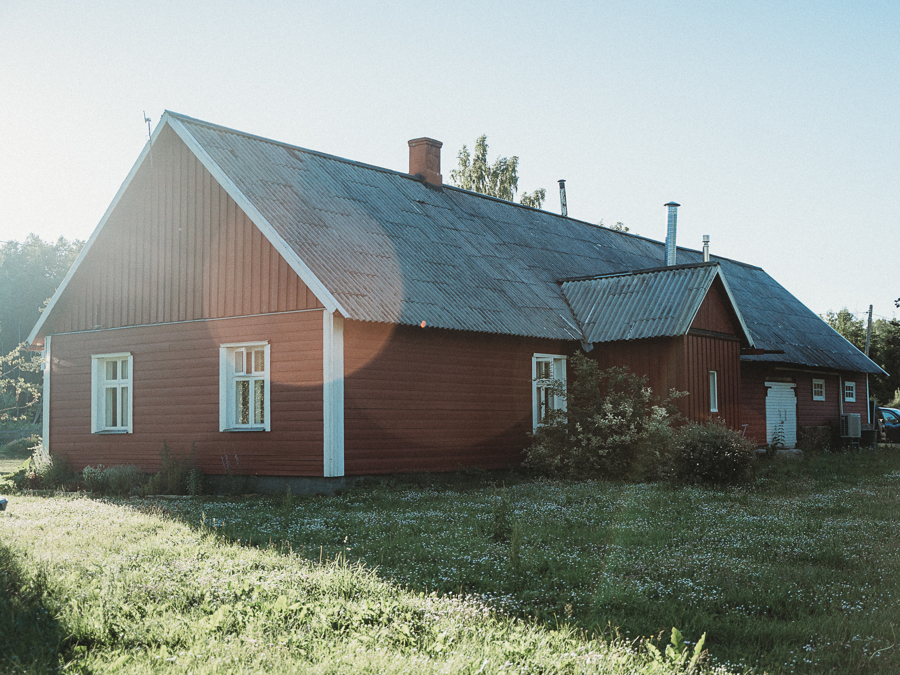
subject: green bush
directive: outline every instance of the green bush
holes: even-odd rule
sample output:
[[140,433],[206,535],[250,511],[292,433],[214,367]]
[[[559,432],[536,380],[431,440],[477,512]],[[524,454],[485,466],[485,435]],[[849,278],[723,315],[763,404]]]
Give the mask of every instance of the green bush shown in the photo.
[[64,489],[75,477],[75,473],[72,471],[66,455],[50,455],[41,443],[32,448],[32,455],[24,484],[20,487],[34,489]]
[[190,451],[179,453],[171,449],[164,441],[160,452],[162,465],[159,472],[151,476],[144,488],[146,494],[196,495],[203,494],[204,490],[203,474],[194,465],[194,445],[192,444]]
[[82,480],[87,491],[99,493],[105,493],[107,489],[104,467],[101,464],[96,467],[86,466],[82,472]]
[[725,484],[734,484],[748,480],[756,452],[756,447],[754,443],[728,427],[720,419],[711,419],[704,424],[689,423],[675,433],[672,445],[672,476],[677,480],[690,483]]
[[138,467],[132,464],[126,465],[119,465],[108,467],[104,473],[104,481],[106,484],[107,490],[110,494],[118,496],[129,496],[133,490],[136,491],[141,487],[144,482],[144,475]]
[[828,451],[831,447],[834,433],[831,427],[825,426],[806,426],[800,428],[798,443],[798,448],[805,454],[820,454]]
[[41,436],[33,435],[28,437],[13,440],[0,447],[0,457],[15,459],[19,458],[24,459],[31,456],[34,448],[42,442]]
[[656,399],[646,379],[619,367],[601,370],[596,362],[579,353],[570,360],[574,376],[571,383],[553,382],[550,393],[567,401],[566,410],[552,410],[534,435],[532,444],[526,451],[525,465],[542,473],[567,476],[598,476],[617,479],[631,478],[635,479],[652,478],[661,472],[672,424],[679,418],[672,402],[679,394],[673,390],[665,400]]
[[128,496],[135,493],[144,495],[155,494],[199,495],[204,493],[205,481],[202,472],[193,465],[193,446],[189,453],[174,453],[165,442],[161,450],[162,466],[160,472],[147,476],[135,464],[122,465],[87,467],[82,471],[82,479],[85,489],[95,493],[122,496]]

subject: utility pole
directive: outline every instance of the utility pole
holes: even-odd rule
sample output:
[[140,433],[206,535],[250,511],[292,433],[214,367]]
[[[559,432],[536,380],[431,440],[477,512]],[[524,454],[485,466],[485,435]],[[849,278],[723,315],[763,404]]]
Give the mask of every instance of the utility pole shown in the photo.
[[869,356],[871,340],[872,326],[873,306],[870,304],[868,314],[868,319],[866,335],[865,351],[865,355],[868,357]]

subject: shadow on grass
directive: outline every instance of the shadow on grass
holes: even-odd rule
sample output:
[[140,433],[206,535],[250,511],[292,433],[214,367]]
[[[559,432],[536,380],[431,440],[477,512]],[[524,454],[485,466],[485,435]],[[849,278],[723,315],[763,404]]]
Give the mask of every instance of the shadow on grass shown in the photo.
[[48,605],[50,588],[46,574],[42,570],[31,574],[8,546],[0,542],[0,670],[7,673],[34,673],[55,672],[59,665],[60,650],[66,637],[64,630],[53,617]]

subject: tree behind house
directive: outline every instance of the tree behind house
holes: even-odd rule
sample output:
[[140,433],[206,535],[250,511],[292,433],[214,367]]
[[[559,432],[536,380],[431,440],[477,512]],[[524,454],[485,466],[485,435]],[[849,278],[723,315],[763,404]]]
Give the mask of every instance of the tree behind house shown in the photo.
[[[888,376],[878,375],[872,376],[869,381],[870,396],[878,403],[884,405],[894,405],[900,403],[900,323],[896,320],[877,319],[873,323],[869,357],[889,374]],[[862,351],[865,349],[866,335],[866,328],[864,320],[857,317],[845,307],[836,313],[829,311],[824,318],[828,324],[852,344]]]
[[[451,171],[451,180],[458,187],[509,201],[514,201],[518,188],[518,156],[497,158],[491,165],[487,158],[488,148],[486,135],[482,135],[476,140],[473,155],[464,144],[458,155],[458,168]],[[546,197],[546,189],[540,188],[531,193],[523,193],[520,204],[540,209]]]

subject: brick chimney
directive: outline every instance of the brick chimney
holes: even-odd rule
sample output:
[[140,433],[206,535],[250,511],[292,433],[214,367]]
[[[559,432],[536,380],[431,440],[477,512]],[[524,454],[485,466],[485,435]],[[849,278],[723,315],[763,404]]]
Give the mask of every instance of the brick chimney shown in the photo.
[[428,138],[420,138],[407,141],[410,149],[409,160],[409,173],[414,176],[421,176],[425,182],[438,186],[442,186],[442,176],[440,172],[440,154],[442,142]]

